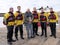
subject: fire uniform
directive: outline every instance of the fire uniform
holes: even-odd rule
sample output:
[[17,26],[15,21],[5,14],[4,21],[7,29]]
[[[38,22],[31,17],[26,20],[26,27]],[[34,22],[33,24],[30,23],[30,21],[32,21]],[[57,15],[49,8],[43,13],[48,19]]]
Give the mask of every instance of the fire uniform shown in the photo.
[[58,21],[58,17],[56,13],[53,11],[51,12],[50,12],[49,16],[48,16],[50,28],[51,30],[51,36],[54,36],[56,39],[56,22]]
[[9,12],[4,15],[4,20],[3,21],[4,25],[8,26],[7,27],[7,41],[10,42],[14,39],[12,39],[13,35],[13,30],[15,22],[15,17],[13,13],[11,12]]
[[38,36],[38,27],[37,23],[39,22],[39,17],[37,11],[33,11],[33,18],[34,16],[33,21],[33,34]]
[[23,37],[23,25],[24,21],[22,13],[20,11],[16,11],[15,16],[15,26],[16,24],[15,29],[15,36],[18,41],[18,29],[20,31],[20,35],[21,39],[25,39]]
[[41,12],[40,17],[40,21],[42,32],[41,36],[43,36],[45,32],[45,37],[47,37],[47,23],[46,25],[47,21],[47,18],[44,13],[46,12]]

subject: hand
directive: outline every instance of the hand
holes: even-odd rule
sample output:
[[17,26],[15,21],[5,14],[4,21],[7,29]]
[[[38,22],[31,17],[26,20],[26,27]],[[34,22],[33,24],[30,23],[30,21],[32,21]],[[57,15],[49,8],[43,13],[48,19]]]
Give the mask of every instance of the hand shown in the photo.
[[29,20],[30,24],[32,21],[33,20]]
[[58,23],[58,19],[56,22]]

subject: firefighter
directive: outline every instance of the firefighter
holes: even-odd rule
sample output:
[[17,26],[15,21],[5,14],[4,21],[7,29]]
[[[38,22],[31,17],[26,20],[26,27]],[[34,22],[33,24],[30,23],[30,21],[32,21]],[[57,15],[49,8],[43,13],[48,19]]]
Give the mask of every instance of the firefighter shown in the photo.
[[37,25],[39,20],[38,11],[37,13],[36,7],[34,7],[32,12],[33,18],[34,16],[33,21],[33,34],[35,38],[35,35],[39,36],[38,31],[38,25]]
[[15,37],[17,41],[18,39],[18,29],[20,31],[20,35],[21,39],[25,39],[23,37],[23,29],[24,17],[20,10],[21,10],[21,7],[19,6],[17,6],[17,10],[14,15],[15,15]]
[[55,39],[56,37],[56,23],[58,20],[58,16],[57,15],[53,10],[53,8],[50,8],[50,13],[48,17],[49,21],[49,23],[51,31],[51,36],[50,34],[51,38],[53,36]]
[[9,8],[9,12],[4,15],[4,17],[3,24],[6,25],[7,29],[7,42],[10,43],[17,41],[12,39],[13,35],[13,31],[14,27],[15,17],[13,13],[13,8],[11,8],[13,7]]
[[42,31],[41,35],[42,37],[45,33],[45,37],[47,37],[47,23],[46,25],[47,21],[47,18],[43,8],[41,9],[40,18],[40,22]]

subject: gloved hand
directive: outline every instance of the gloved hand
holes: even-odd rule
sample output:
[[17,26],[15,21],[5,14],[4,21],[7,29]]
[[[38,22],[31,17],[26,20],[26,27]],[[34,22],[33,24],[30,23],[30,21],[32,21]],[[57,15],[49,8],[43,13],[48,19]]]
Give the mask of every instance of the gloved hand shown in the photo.
[[58,23],[58,20],[55,22]]

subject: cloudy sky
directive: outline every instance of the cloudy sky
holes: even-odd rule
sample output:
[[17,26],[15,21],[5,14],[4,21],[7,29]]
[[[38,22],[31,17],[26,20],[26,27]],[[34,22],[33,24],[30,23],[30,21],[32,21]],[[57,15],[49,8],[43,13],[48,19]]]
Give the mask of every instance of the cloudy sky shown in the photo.
[[49,7],[53,7],[55,11],[59,11],[60,9],[60,0],[0,0],[0,13],[2,13],[7,12],[10,7],[13,7],[15,12],[17,9],[15,8],[19,5],[20,5],[22,9],[20,10],[23,12],[25,12],[27,8],[30,8],[32,10],[33,7],[37,7],[37,9],[41,7],[41,6],[46,7],[48,4]]

